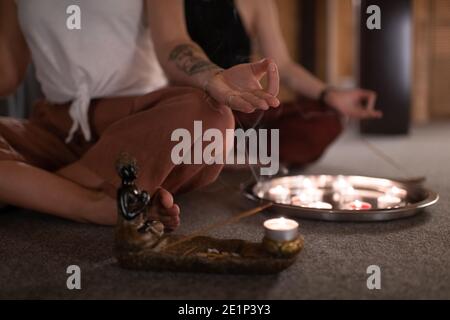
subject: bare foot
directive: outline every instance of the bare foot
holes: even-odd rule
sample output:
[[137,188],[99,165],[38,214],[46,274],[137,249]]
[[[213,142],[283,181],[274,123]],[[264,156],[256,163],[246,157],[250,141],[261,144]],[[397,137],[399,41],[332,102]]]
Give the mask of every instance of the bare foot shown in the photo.
[[176,229],[180,224],[180,209],[178,205],[174,203],[173,195],[163,188],[158,188],[152,196],[151,206],[148,214],[150,219],[154,219],[162,222],[168,231],[172,231]]
[[[173,231],[179,226],[180,222],[179,213],[180,215],[180,209],[178,205],[174,204],[173,196],[166,190],[162,188],[158,188],[152,196],[151,204],[148,213],[148,219],[160,221],[164,224],[166,231]],[[88,202],[85,208],[82,208],[83,216],[78,220],[81,222],[86,222],[103,225],[115,225],[117,222],[117,205],[116,200],[111,198],[104,193],[96,192],[93,201]],[[80,210],[74,210],[79,214]]]

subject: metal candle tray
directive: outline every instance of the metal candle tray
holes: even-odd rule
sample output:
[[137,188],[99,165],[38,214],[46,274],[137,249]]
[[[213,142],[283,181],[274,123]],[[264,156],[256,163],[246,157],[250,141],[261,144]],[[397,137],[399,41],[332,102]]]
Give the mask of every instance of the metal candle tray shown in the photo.
[[[438,194],[425,188],[419,184],[410,184],[388,179],[359,176],[306,175],[279,177],[248,185],[244,189],[245,196],[252,200],[260,202],[270,201],[274,204],[271,209],[274,213],[300,218],[331,221],[364,222],[387,221],[414,216],[424,209],[437,203],[439,199]],[[289,190],[291,197],[300,194],[305,190],[302,184],[306,180],[313,184],[316,189],[320,190],[323,195],[321,200],[332,205],[332,209],[319,209],[304,207],[290,203],[286,201],[281,202],[276,199],[277,197],[270,193],[272,189],[280,186]],[[346,181],[353,187],[355,199],[372,204],[372,209],[355,211],[345,208],[337,197],[336,184],[338,180]],[[398,190],[402,201],[401,205],[389,208],[379,208],[377,199],[394,188]]]

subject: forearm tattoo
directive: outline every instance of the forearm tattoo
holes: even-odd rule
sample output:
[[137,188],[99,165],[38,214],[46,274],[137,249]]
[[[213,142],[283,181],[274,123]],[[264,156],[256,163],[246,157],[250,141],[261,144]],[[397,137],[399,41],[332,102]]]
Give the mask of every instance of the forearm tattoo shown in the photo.
[[218,66],[204,58],[201,54],[200,49],[190,44],[182,44],[175,47],[171,52],[169,56],[169,61],[172,61],[176,64],[177,68],[183,71],[190,76],[206,71],[217,69],[221,69]]

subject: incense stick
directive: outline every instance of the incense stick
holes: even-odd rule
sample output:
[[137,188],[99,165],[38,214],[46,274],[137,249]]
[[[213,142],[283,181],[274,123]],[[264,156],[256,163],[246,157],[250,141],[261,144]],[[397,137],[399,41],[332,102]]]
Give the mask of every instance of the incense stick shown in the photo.
[[[249,162],[248,165],[254,178],[256,183],[259,183],[260,181],[260,177],[256,172],[255,168],[254,167],[250,162],[251,162],[248,150],[246,145],[245,149],[245,153],[248,161]],[[252,129],[256,128],[262,119],[264,115],[264,112],[261,112],[261,113],[253,126]],[[242,128],[240,129],[244,130],[244,127],[238,117],[235,117],[237,124]]]
[[381,158],[393,167],[400,172],[401,172],[404,177],[405,178],[409,178],[410,174],[400,165],[393,159],[371,143],[367,140],[361,137],[361,141],[376,155]]
[[259,213],[272,206],[274,204],[270,202],[262,206],[243,212],[224,221],[221,221],[205,227],[201,229],[182,239],[172,243],[165,247],[164,250],[172,248],[180,244],[188,241],[194,238],[207,233],[217,228],[236,223],[242,219],[255,215]]

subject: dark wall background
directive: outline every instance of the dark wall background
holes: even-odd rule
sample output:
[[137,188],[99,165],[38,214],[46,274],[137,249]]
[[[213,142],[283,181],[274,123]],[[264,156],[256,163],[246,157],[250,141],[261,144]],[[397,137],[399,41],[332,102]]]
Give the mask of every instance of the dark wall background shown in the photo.
[[[377,108],[383,111],[384,117],[380,120],[362,121],[361,126],[362,133],[377,134],[405,134],[409,132],[410,122],[412,74],[412,4],[410,0],[361,0],[361,6],[359,58],[360,62],[360,73],[359,82],[361,87],[375,90],[378,94]],[[381,9],[381,17],[382,25],[381,30],[369,30],[366,25],[367,17],[366,9],[371,5],[378,5]]]

